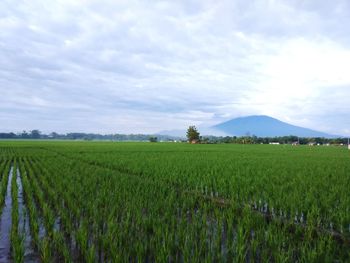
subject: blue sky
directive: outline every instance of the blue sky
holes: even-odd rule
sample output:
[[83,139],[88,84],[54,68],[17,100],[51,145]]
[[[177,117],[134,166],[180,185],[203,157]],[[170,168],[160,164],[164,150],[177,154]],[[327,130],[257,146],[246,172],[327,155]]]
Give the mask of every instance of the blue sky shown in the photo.
[[340,1],[305,0],[285,1],[261,0],[215,1],[197,0],[170,1],[96,0],[29,1],[1,0],[0,8],[0,131],[18,131],[36,129],[46,132],[56,131],[61,132],[80,131],[106,133],[152,133],[157,131],[186,128],[190,125],[208,126],[236,117],[261,114],[268,115],[290,123],[335,134],[350,135],[350,2],[346,0]]

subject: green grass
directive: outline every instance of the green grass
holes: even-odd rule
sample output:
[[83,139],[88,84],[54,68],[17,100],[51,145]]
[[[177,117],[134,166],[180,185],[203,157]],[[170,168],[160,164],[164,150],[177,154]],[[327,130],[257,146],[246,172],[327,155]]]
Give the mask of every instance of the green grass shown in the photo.
[[[8,160],[16,158],[24,181],[24,190],[27,197],[34,236],[43,261],[49,261],[53,258],[68,262],[73,261],[95,262],[114,261],[120,262],[149,260],[159,262],[173,261],[198,262],[241,262],[245,260],[252,262],[323,262],[339,260],[345,262],[350,260],[350,151],[342,147],[319,147],[279,145],[195,145],[172,143],[133,143],[52,141],[1,141],[0,146],[0,167],[4,167]],[[43,222],[45,237],[40,244],[38,234],[38,222]]]

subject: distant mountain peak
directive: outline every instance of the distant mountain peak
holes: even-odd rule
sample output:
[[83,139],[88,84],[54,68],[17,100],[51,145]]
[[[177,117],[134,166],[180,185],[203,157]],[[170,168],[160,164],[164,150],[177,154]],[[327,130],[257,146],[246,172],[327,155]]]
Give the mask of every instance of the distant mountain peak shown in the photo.
[[292,135],[302,137],[322,137],[331,138],[336,136],[322,132],[289,124],[267,115],[252,115],[248,116],[235,118],[213,126],[213,128],[226,133],[232,136],[237,136],[254,135],[260,137],[266,137],[287,136]]

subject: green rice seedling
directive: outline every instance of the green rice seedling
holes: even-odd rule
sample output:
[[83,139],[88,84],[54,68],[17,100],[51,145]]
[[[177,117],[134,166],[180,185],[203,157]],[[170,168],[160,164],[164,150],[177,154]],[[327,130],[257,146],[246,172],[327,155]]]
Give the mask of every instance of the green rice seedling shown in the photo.
[[16,181],[17,179],[17,163],[15,159],[13,166],[12,172],[11,189],[12,207],[11,216],[12,222],[10,238],[11,240],[11,252],[14,262],[19,262],[17,263],[23,262],[24,258],[24,249],[23,240],[24,238],[19,231],[19,223],[18,190],[18,186]]
[[71,255],[70,257],[70,252],[66,244],[62,233],[60,232],[54,232],[53,234],[53,238],[52,242],[53,242],[56,254],[56,260],[67,263],[72,262]]
[[94,247],[93,245],[89,247],[85,255],[85,259],[87,263],[91,263],[96,262],[96,252]]
[[47,263],[52,262],[52,253],[51,249],[50,244],[51,241],[46,237],[45,238],[41,240],[40,249],[40,257],[42,261],[42,262]]
[[2,211],[5,201],[5,199],[7,188],[9,176],[11,164],[10,159],[8,159],[4,164],[3,169],[2,176],[0,184],[0,213],[1,215]]

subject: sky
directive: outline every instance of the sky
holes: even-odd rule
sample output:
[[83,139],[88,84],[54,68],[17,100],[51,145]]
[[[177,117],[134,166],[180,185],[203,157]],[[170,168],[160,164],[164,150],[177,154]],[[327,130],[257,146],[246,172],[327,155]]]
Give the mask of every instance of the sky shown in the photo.
[[155,133],[162,130],[185,129],[190,125],[209,126],[237,117],[252,115],[268,115],[292,124],[340,135],[350,135],[350,0],[296,0],[292,1],[256,0],[230,0],[226,1],[188,0],[166,1],[152,0],[64,0],[60,1],[50,0],[1,0],[0,5],[0,132],[38,129],[46,133],[52,132],[141,133]]

